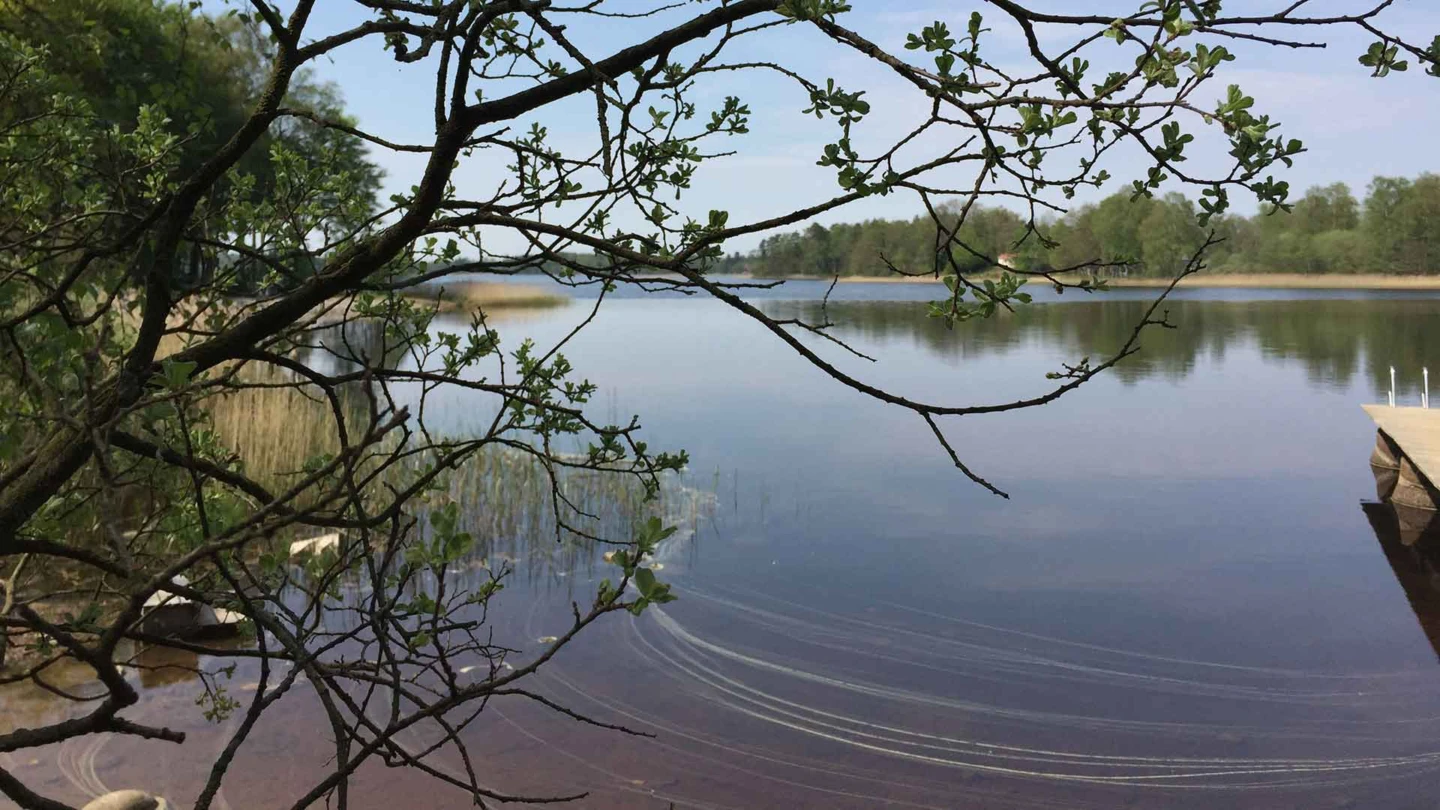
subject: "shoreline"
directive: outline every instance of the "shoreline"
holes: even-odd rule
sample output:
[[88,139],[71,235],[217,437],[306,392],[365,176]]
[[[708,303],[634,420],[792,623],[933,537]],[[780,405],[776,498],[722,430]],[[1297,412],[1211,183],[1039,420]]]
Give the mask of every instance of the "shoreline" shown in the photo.
[[539,309],[562,306],[571,301],[569,296],[533,283],[515,282],[475,281],[465,280],[406,290],[405,297],[415,301],[438,305],[439,311],[443,313],[468,312],[480,309]]
[[[1371,274],[1339,275],[1278,274],[1223,274],[1190,276],[1179,283],[1179,288],[1237,288],[1393,290],[1410,290],[1421,291],[1440,290],[1440,276],[1406,276]],[[858,283],[939,284],[934,277],[902,277],[892,276],[841,276],[839,284]],[[1163,288],[1170,284],[1171,278],[1155,277],[1151,278],[1112,278],[1107,280],[1109,288]],[[815,276],[796,276],[774,277],[746,276],[756,281],[809,281],[830,282],[830,278]],[[989,273],[973,276],[978,280],[999,277]]]

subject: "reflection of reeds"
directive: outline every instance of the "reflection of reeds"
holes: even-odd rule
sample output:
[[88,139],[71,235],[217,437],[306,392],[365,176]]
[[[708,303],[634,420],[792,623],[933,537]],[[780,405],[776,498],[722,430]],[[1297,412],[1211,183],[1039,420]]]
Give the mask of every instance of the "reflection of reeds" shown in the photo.
[[[458,469],[449,481],[449,496],[462,506],[462,526],[475,537],[478,556],[511,563],[527,563],[531,573],[574,570],[594,561],[595,543],[560,530],[551,488],[551,480],[543,465],[531,456],[504,448],[489,448]],[[681,542],[695,534],[700,519],[713,508],[714,497],[686,485],[676,474],[664,478],[657,498],[647,502],[642,484],[631,476],[615,472],[556,468],[556,482],[567,503],[560,503],[558,517],[570,527],[590,535],[627,542],[636,524],[653,515],[681,530],[673,540]]]

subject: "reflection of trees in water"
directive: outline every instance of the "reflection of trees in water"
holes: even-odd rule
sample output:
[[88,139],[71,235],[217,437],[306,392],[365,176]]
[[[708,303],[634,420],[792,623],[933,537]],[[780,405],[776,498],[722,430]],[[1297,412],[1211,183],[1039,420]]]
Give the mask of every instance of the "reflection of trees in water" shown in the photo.
[[[122,662],[125,671],[141,689],[151,689],[197,681],[202,659],[193,652],[179,649],[150,646],[122,639],[117,648],[117,661]],[[5,708],[0,714],[0,732],[8,733],[18,728],[39,726],[74,716],[75,706],[55,693],[28,681],[5,685],[0,694],[0,704]],[[61,658],[45,670],[45,681],[52,688],[72,695],[87,696],[103,695],[106,688],[95,678],[95,671],[88,665],[69,658]],[[211,641],[212,646],[229,646]]]
[[[1230,302],[1174,300],[1165,305],[1178,329],[1151,328],[1142,338],[1143,349],[1114,370],[1127,383],[1158,376],[1174,379],[1186,377],[1203,358],[1222,359],[1228,346],[1253,342],[1267,358],[1300,362],[1314,383],[1337,387],[1345,385],[1361,370],[1376,389],[1389,389],[1388,367],[1399,369],[1401,394],[1413,396],[1420,388],[1420,368],[1432,360],[1440,369],[1440,311],[1434,300],[1361,300],[1349,299]],[[1027,341],[1038,340],[1063,347],[1067,353],[1100,357],[1121,347],[1150,303],[1141,299],[1034,305],[986,321],[958,324],[951,331],[913,302],[830,302],[827,311],[838,335],[878,340],[908,337],[934,353],[952,357],[980,356],[1011,349]],[[819,302],[776,301],[764,305],[770,315],[822,321]]]

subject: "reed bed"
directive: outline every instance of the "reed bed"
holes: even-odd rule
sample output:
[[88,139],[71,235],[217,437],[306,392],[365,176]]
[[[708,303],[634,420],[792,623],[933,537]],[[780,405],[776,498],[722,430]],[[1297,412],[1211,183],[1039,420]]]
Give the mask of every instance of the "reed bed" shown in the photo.
[[562,306],[568,303],[568,297],[553,290],[533,284],[501,282],[455,281],[417,289],[409,293],[409,297],[421,301],[438,304],[440,312],[466,312],[481,310],[542,308]]
[[[593,564],[602,548],[566,528],[620,542],[629,540],[636,524],[654,515],[679,528],[676,543],[694,535],[703,517],[713,512],[715,497],[676,474],[663,476],[657,497],[647,502],[642,482],[622,472],[553,466],[553,480],[544,463],[533,455],[510,447],[493,445],[482,448],[444,478],[441,492],[431,500],[453,500],[461,509],[461,529],[471,534],[475,542],[472,562],[495,569],[504,563],[527,575],[572,571]],[[340,451],[333,411],[315,388],[288,379],[288,371],[246,369],[247,382],[263,382],[266,387],[245,388],[216,398],[209,406],[213,428],[221,443],[244,458],[246,473],[275,491],[289,486],[307,458]],[[415,480],[434,458],[423,453],[407,457],[387,471],[385,482],[396,486]],[[363,427],[364,412],[354,392],[342,399],[346,422],[352,435]],[[557,505],[556,490],[564,496]],[[286,381],[291,387],[274,387]]]

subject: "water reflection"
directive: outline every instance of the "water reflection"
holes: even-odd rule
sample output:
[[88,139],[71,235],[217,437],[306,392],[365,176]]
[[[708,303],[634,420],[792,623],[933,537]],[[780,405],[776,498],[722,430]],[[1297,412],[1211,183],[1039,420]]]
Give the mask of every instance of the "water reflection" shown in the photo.
[[[1142,340],[1143,351],[1115,369],[1113,374],[1130,384],[1155,375],[1175,380],[1192,374],[1201,360],[1223,361],[1228,350],[1253,342],[1268,359],[1300,361],[1312,382],[1334,388],[1344,387],[1358,371],[1377,389],[1388,389],[1390,365],[1402,370],[1398,383],[1403,397],[1419,393],[1421,366],[1440,357],[1440,309],[1432,299],[1406,298],[1362,300],[1276,300],[1233,302],[1176,299],[1165,304],[1176,330],[1151,329]],[[1031,306],[981,322],[963,323],[948,331],[939,320],[918,317],[915,303],[892,301],[832,301],[824,308],[840,336],[860,336],[869,343],[910,338],[937,355],[959,358],[1016,349],[1035,339],[1072,347],[1075,353],[1099,358],[1120,348],[1150,303],[1144,300],[1089,300],[1079,303]],[[819,301],[770,301],[763,306],[771,316],[821,322],[825,318]]]
[[192,681],[198,679],[201,662],[200,656],[195,651],[166,647],[146,646],[129,660],[139,674],[139,683],[143,688],[152,689]]
[[1406,522],[1393,504],[1366,502],[1361,505],[1385,556],[1413,611],[1423,633],[1440,660],[1440,526],[1423,531],[1405,530]]

